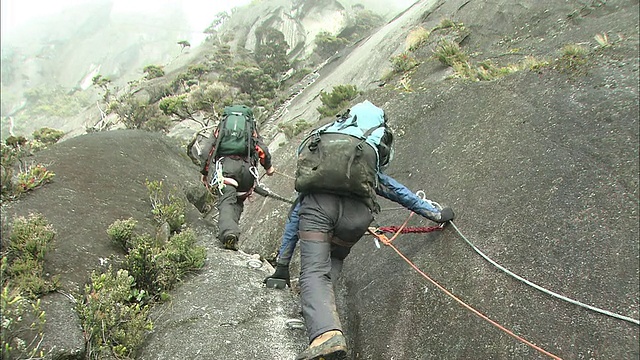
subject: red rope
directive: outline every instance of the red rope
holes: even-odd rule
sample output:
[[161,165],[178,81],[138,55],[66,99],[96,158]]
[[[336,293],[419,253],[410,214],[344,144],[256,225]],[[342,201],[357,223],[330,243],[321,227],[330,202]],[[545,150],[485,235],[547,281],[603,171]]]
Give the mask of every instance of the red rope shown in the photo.
[[[443,227],[439,226],[432,226],[430,227],[406,227],[401,230],[400,233],[426,233],[430,232],[443,230]],[[396,233],[401,228],[398,226],[383,226],[376,229],[380,231],[386,233]]]
[[[411,232],[412,228],[406,228],[406,225],[414,213],[412,211],[411,213],[402,225],[401,225],[390,239],[382,233],[381,234],[382,228],[376,229],[371,227],[369,230],[371,234],[386,245],[392,248],[406,263],[427,280],[448,296],[465,308],[505,333],[510,336],[532,348],[549,357],[556,360],[562,360],[560,357],[552,353],[516,334],[466,303],[445,288],[430,277],[418,267],[398,249],[391,243],[400,233],[407,232]],[[443,229],[438,226],[434,228]],[[385,227],[386,230],[392,227]]]

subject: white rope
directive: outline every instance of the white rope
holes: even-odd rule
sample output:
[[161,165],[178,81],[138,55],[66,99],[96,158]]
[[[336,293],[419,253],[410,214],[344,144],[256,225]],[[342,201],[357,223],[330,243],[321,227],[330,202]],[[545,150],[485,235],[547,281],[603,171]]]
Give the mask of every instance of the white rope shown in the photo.
[[512,272],[499,264],[487,256],[464,236],[453,222],[450,223],[467,244],[473,248],[473,250],[494,266],[516,279],[532,287],[549,295],[581,307],[606,315],[639,325],[640,325],[640,320],[635,319],[608,311],[577,301],[544,288]]

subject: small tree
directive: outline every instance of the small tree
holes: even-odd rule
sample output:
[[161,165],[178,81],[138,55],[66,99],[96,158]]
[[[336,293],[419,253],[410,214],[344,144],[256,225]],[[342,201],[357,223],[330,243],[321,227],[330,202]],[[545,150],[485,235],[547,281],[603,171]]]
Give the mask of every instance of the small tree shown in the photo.
[[188,41],[184,40],[182,40],[176,43],[181,46],[181,53],[186,47],[190,47],[191,45]]
[[230,16],[226,11],[222,11],[224,12],[219,12],[214,18],[212,22],[209,27],[207,27],[204,31],[204,33],[211,34],[215,33],[216,29],[226,21]]
[[95,86],[100,88],[104,90],[104,92],[103,97],[104,101],[108,103],[110,100],[111,92],[109,88],[110,83],[111,85],[111,81],[110,79],[99,74],[92,78],[92,84]]
[[289,46],[286,41],[283,33],[271,27],[262,27],[255,32],[258,39],[258,43],[256,47],[255,56],[256,61],[263,70],[266,73],[270,75],[274,78],[290,68],[287,53]]
[[339,50],[344,48],[348,44],[348,40],[343,38],[334,36],[327,32],[321,32],[316,35],[315,40],[316,49],[315,50],[320,56],[327,57],[332,55]]

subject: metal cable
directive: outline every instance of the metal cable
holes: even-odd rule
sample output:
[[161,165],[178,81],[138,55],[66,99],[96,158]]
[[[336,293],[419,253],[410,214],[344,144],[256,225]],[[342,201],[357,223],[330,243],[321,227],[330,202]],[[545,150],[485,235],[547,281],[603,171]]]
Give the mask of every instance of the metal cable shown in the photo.
[[615,318],[640,325],[640,320],[635,319],[592,306],[556,293],[534,283],[512,272],[499,264],[487,256],[464,236],[455,224],[451,221],[450,223],[456,231],[472,249],[490,263],[502,271],[516,279],[540,291],[549,295],[581,307]]

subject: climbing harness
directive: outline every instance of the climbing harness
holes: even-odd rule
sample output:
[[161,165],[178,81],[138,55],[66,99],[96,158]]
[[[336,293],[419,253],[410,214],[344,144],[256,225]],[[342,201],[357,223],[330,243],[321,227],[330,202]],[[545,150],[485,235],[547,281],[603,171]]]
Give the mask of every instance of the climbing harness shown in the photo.
[[209,185],[213,188],[213,187],[217,187],[218,190],[220,194],[223,194],[223,190],[225,186],[223,172],[222,163],[222,159],[224,159],[224,157],[219,158],[215,163],[215,170],[214,175],[211,180]]

